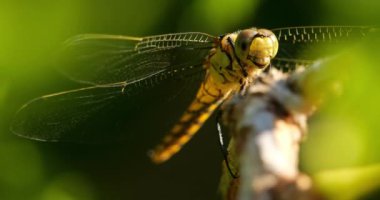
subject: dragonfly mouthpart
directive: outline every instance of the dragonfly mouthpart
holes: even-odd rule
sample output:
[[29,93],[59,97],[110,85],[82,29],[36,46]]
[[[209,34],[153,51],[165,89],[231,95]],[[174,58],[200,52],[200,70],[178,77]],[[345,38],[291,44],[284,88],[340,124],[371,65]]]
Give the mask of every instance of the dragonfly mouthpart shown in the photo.
[[256,66],[260,69],[262,69],[266,67],[270,64],[271,58],[272,57],[265,57],[261,58],[252,56],[248,56],[248,60],[249,60]]

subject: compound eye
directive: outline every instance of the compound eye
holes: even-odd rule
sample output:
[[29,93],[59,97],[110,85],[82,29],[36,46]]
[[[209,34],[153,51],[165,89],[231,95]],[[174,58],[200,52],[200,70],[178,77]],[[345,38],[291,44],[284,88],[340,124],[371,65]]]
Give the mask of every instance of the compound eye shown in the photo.
[[248,29],[246,30],[242,30],[239,34],[237,38],[238,46],[239,49],[240,47],[240,50],[245,51],[250,47],[250,44],[253,38],[256,33],[255,31]]
[[245,29],[247,30],[242,30],[238,35],[236,39],[235,44],[237,56],[241,59],[246,59],[246,57],[248,54],[249,53],[252,40],[257,33],[257,31],[253,29]]
[[241,41],[240,47],[243,52],[245,52],[248,48],[250,46],[249,42],[250,44],[251,41],[247,39],[243,39],[245,40]]

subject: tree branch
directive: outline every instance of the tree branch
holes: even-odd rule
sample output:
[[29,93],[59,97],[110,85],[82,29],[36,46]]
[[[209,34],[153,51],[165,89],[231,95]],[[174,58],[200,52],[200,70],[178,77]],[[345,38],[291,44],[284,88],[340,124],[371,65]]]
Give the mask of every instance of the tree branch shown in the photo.
[[314,192],[311,179],[299,171],[299,151],[301,143],[306,136],[307,128],[307,119],[326,97],[339,92],[340,80],[330,73],[326,73],[329,61],[324,61],[316,64],[307,70],[299,70],[290,76],[272,69],[269,74],[264,74],[257,79],[257,83],[248,88],[247,93],[244,97],[238,96],[231,99],[223,108],[223,122],[232,137],[228,147],[229,155],[229,161],[233,170],[239,172],[239,178],[233,179],[224,167],[220,187],[224,199],[233,200],[270,199],[320,199],[321,197]]

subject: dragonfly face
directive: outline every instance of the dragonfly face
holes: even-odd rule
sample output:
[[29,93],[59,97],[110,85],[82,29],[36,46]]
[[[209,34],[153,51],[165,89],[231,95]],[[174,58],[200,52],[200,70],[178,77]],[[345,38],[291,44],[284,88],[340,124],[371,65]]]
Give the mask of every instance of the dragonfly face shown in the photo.
[[274,33],[269,30],[252,28],[250,29],[242,30],[238,35],[235,42],[235,46],[237,55],[243,64],[244,62],[247,67],[246,71],[253,71],[249,69],[257,68],[262,69],[267,67],[270,63],[277,53],[278,49],[278,41]]
[[120,105],[126,110],[131,105],[119,104],[134,98],[135,93],[143,93],[147,88],[153,89],[158,85],[162,85],[169,80],[188,81],[190,77],[202,75],[202,83],[194,100],[182,116],[179,121],[169,132],[161,144],[154,149],[151,154],[152,160],[158,163],[163,162],[179,151],[184,144],[193,136],[212,113],[230,94],[239,90],[243,84],[252,83],[256,74],[260,72],[270,64],[284,71],[290,71],[300,64],[306,66],[321,58],[311,54],[305,54],[315,43],[328,45],[332,45],[344,41],[351,42],[355,39],[361,38],[371,31],[372,27],[315,26],[310,27],[300,27],[282,28],[269,30],[252,28],[218,37],[203,33],[194,32],[159,35],[140,38],[136,37],[94,34],[80,35],[67,40],[64,52],[67,57],[60,70],[73,80],[90,85],[87,87],[44,96],[34,99],[22,107],[16,115],[11,129],[18,135],[33,139],[45,141],[72,141],[76,142],[97,141],[103,141],[103,137],[95,138],[91,131],[102,132],[106,135],[111,137],[114,132],[118,132],[117,137],[126,130],[120,117],[111,117],[121,112],[130,120],[132,114],[122,111]]

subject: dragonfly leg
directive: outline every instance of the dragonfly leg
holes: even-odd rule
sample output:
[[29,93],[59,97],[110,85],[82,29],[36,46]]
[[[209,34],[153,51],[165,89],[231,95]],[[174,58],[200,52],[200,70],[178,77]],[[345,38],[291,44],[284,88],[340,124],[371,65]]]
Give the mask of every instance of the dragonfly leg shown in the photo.
[[235,46],[234,42],[233,42],[231,37],[228,37],[227,40],[231,47],[232,47],[234,56],[238,63],[243,73],[243,76],[246,77],[248,76],[248,73],[244,68],[238,56],[237,55]]
[[268,67],[265,68],[263,72],[267,74],[268,74],[272,67],[272,65],[273,64],[269,63]]
[[222,114],[222,111],[220,110],[218,110],[216,114],[216,122],[219,139],[219,143],[220,147],[223,157],[225,164],[228,170],[231,177],[235,179],[239,177],[237,174],[239,173],[234,173],[231,168],[230,165],[228,157],[228,151],[226,146],[225,146],[223,134],[222,128],[220,123]]

